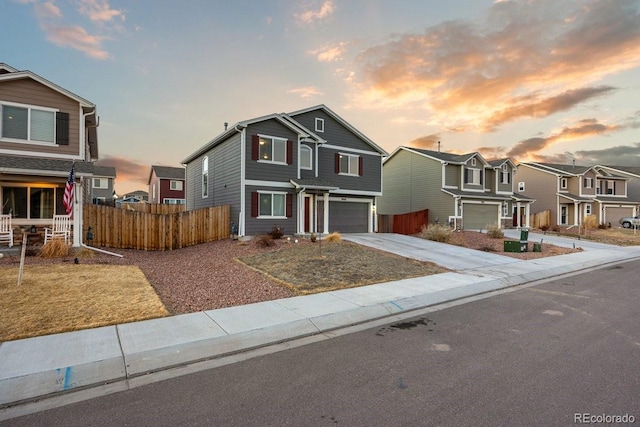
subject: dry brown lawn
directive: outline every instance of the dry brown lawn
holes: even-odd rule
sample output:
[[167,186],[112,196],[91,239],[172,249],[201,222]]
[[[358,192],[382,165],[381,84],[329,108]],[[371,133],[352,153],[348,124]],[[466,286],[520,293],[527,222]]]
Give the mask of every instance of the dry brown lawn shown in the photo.
[[294,291],[298,295],[304,295],[397,280],[414,277],[424,276],[446,272],[447,270],[432,263],[413,260],[392,254],[343,241],[331,243],[318,243],[292,247],[240,258],[239,261],[270,276]]
[[25,268],[21,286],[17,285],[19,268],[14,266],[0,266],[0,342],[24,338],[136,321],[169,315],[167,311],[140,269],[136,266],[124,266],[57,264],[59,265],[31,265]]
[[640,245],[640,230],[619,228],[597,229],[579,229],[576,227],[569,229],[563,229],[559,232],[555,232],[547,231],[547,234],[554,235],[559,235],[569,237],[585,239],[602,243],[624,246],[631,246]]

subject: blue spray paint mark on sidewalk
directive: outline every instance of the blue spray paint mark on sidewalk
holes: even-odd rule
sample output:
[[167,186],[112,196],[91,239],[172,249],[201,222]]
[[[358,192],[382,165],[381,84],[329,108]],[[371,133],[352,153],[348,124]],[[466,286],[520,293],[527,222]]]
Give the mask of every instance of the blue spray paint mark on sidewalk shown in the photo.
[[63,390],[67,390],[70,388],[71,384],[71,373],[72,368],[70,367],[68,367],[65,369],[64,378]]

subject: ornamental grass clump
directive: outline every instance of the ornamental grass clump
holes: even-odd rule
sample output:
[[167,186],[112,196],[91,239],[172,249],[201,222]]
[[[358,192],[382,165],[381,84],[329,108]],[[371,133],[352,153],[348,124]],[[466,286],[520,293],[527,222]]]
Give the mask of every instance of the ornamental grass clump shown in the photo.
[[42,247],[39,253],[39,256],[45,258],[61,258],[69,256],[70,252],[70,248],[67,243],[63,240],[54,239],[49,241],[44,245]]
[[341,234],[338,232],[333,232],[326,236],[324,240],[327,242],[341,242],[342,240]]
[[444,243],[448,243],[452,235],[453,229],[449,227],[436,224],[429,226],[423,225],[422,229],[419,236],[425,239]]
[[487,236],[492,238],[499,239],[504,238],[504,233],[502,229],[496,224],[492,224],[487,226]]

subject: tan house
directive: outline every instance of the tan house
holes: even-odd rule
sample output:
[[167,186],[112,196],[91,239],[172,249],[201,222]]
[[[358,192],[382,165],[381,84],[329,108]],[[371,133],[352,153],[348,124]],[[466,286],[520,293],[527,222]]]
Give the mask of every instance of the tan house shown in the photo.
[[514,163],[508,159],[487,161],[478,153],[454,154],[408,147],[399,147],[383,162],[383,195],[377,198],[377,213],[385,215],[395,215],[429,209],[429,223],[449,224],[457,228],[468,229],[487,229],[487,226],[496,224],[502,227],[528,227],[530,223],[530,206],[534,200],[513,192],[512,184],[516,170]]
[[629,178],[624,176],[617,171],[600,166],[584,166],[530,162],[518,164],[519,173],[517,180],[514,184],[514,190],[529,197],[536,199],[535,213],[550,209],[552,225],[569,226],[577,226],[582,224],[586,216],[594,215],[599,224],[610,224],[616,227],[621,217],[634,215],[638,204],[638,200],[628,196],[628,184]]
[[74,246],[79,246],[82,240],[82,205],[90,194],[90,185],[93,174],[93,161],[98,159],[97,118],[96,106],[91,102],[29,71],[20,71],[4,63],[0,63],[0,204],[3,214],[12,214],[12,226],[24,228],[34,226],[41,228],[51,225],[53,216],[57,214],[66,214],[62,200],[66,183],[73,164],[75,171],[75,191],[72,217],[73,231],[72,239]]

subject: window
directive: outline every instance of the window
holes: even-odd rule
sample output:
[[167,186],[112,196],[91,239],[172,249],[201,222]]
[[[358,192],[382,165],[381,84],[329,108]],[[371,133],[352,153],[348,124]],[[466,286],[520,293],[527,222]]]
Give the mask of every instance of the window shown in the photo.
[[300,156],[299,160],[301,169],[312,169],[312,151],[311,147],[305,145],[301,145],[300,148]]
[[208,196],[208,186],[209,182],[208,177],[209,175],[208,170],[209,172],[208,165],[208,156],[203,157],[202,166],[202,198],[207,198]]
[[287,142],[285,139],[266,137],[259,137],[259,161],[263,161],[286,164],[287,156]]
[[506,200],[503,204],[503,209],[502,216],[504,217],[508,217],[509,215],[509,204]]
[[567,178],[560,178],[560,188],[562,189],[566,189],[567,187]]
[[259,217],[285,217],[285,211],[286,193],[259,193]]
[[611,180],[607,180],[607,189],[606,194],[611,195],[615,194],[615,182]]
[[472,166],[476,166],[476,159],[474,156],[472,159],[471,157],[470,164]]
[[482,174],[480,169],[475,169],[465,168],[465,183],[467,184],[480,185],[483,183],[482,180]]
[[585,177],[583,183],[584,181],[584,188],[589,189],[593,187],[593,178],[589,177]]
[[24,106],[9,105],[1,104],[2,114],[2,119],[0,124],[1,134],[1,138],[16,139],[26,141],[56,143],[56,114],[54,110],[38,109]]
[[518,185],[518,191],[520,192],[524,192],[525,190],[525,182],[519,182]]
[[64,188],[36,186],[18,186],[14,187],[2,187],[2,214],[12,214],[15,218],[32,219],[51,219],[54,214],[62,214],[66,212],[62,202],[64,192]]
[[320,118],[315,118],[315,131],[318,132],[324,132],[324,119]]
[[185,199],[165,198],[164,198],[162,203],[165,204],[176,204],[181,205],[186,203],[185,200]]
[[361,157],[357,155],[339,153],[335,156],[337,156],[337,173],[345,175],[362,175],[361,164]]
[[100,189],[108,189],[108,179],[104,178],[93,178],[93,188]]
[[509,171],[505,171],[503,167],[503,171],[501,173],[501,183],[504,184],[510,184],[510,179],[511,175]]
[[170,183],[170,188],[171,190],[182,191],[183,187],[183,182],[180,180],[171,180]]
[[584,208],[585,216],[591,215],[592,213],[592,205],[590,204],[585,204]]

